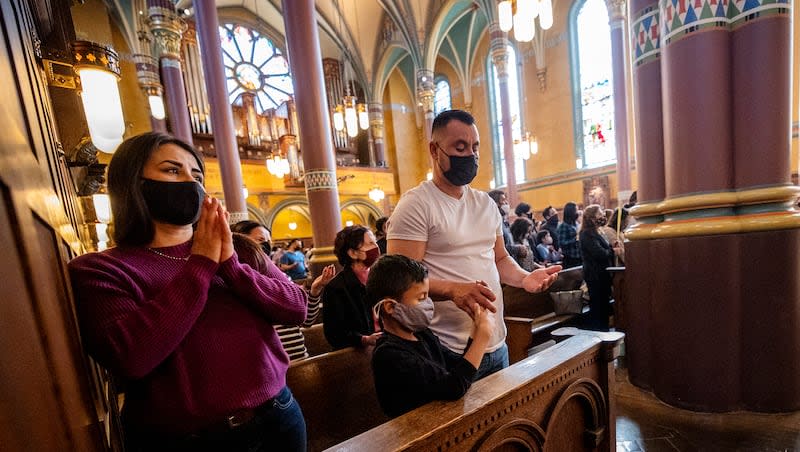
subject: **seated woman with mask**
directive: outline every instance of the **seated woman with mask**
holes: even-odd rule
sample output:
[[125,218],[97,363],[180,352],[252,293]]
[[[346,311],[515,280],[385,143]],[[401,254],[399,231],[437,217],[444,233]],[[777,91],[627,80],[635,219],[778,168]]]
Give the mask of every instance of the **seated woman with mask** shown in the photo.
[[337,233],[334,243],[334,253],[343,268],[326,287],[323,293],[323,328],[326,339],[334,349],[350,347],[373,346],[381,333],[376,331],[371,305],[366,298],[365,286],[371,266],[379,256],[379,250],[373,233],[364,226],[356,225],[346,227]]
[[84,343],[90,355],[125,383],[127,389],[122,414],[127,451],[225,450],[229,451],[306,450],[306,430],[303,415],[286,384],[287,359],[272,324],[298,324],[306,316],[306,294],[277,270],[264,275],[239,262],[234,251],[227,213],[218,199],[207,196],[203,187],[204,167],[200,154],[190,145],[174,137],[158,133],[145,133],[122,142],[108,166],[108,187],[115,224],[115,248],[78,257],[68,264]]
[[388,416],[395,417],[434,400],[454,400],[463,396],[469,388],[488,344],[494,325],[493,317],[479,305],[475,305],[474,323],[470,343],[461,357],[444,348],[429,328],[434,312],[434,304],[428,295],[429,283],[426,269],[422,264],[403,255],[387,255],[380,258],[372,268],[367,284],[367,292],[370,300],[379,300],[374,309],[381,322],[385,334],[377,341],[372,360],[373,375],[380,405]]

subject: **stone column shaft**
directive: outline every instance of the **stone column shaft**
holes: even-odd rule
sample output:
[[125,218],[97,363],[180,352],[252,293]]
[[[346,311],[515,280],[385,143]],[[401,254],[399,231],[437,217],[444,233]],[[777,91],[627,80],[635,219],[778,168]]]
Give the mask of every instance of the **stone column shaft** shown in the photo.
[[305,185],[310,211],[314,213],[311,219],[315,251],[312,261],[312,271],[318,274],[322,266],[336,261],[333,251],[333,244],[336,234],[342,227],[339,205],[336,169],[330,122],[328,115],[329,109],[326,97],[318,30],[315,18],[314,0],[294,0],[283,3],[283,13],[290,66],[294,87],[300,134],[304,144],[303,161],[305,169]]
[[380,102],[370,102],[368,105],[368,112],[370,121],[370,129],[373,141],[375,153],[375,162],[376,166],[386,166],[386,162],[384,136],[384,127],[383,104]]
[[219,32],[219,25],[215,3],[210,1],[196,2],[194,8],[206,86],[210,108],[214,141],[221,175],[226,208],[230,213],[231,224],[247,219],[248,215],[244,196],[239,153],[233,123],[232,110],[228,97]]
[[193,141],[184,83],[182,74],[180,53],[181,43],[181,35],[186,28],[186,24],[178,16],[170,1],[148,0],[148,24],[154,40],[161,69],[161,79],[163,83],[169,123],[172,134],[188,143]]
[[626,0],[606,0],[610,20],[612,60],[613,93],[614,97],[614,116],[618,187],[618,192],[627,192],[631,191],[630,170],[630,160],[628,147],[627,116],[627,101],[625,71],[624,33],[626,25]]
[[490,28],[490,50],[497,73],[499,82],[499,96],[501,104],[501,117],[503,141],[502,145],[505,162],[507,188],[506,193],[509,204],[514,207],[518,202],[515,167],[516,165],[514,152],[510,98],[508,83],[508,71],[517,69],[508,67],[508,52],[507,47],[508,43],[507,34],[501,31],[497,23],[491,23]]
[[661,27],[658,2],[653,0],[632,0],[631,7],[633,18],[631,22],[631,45],[633,68],[633,84],[636,122],[639,126],[637,138],[638,199],[643,203],[659,201],[665,197],[663,124],[662,106],[661,47]]

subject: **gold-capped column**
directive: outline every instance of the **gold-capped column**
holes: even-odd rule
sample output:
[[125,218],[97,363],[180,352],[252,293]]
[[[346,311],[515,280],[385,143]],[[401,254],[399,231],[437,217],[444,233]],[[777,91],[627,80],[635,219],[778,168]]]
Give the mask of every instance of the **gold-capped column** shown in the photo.
[[155,51],[161,67],[161,78],[164,86],[169,124],[172,134],[188,143],[192,143],[191,126],[182,71],[180,54],[182,33],[186,30],[186,24],[177,14],[173,5],[169,0],[148,0],[148,19],[147,24],[154,41]]

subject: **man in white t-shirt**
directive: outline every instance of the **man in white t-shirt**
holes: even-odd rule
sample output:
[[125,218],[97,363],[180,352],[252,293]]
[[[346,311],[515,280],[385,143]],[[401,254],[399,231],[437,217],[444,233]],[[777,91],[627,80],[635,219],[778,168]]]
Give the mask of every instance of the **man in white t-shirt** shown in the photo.
[[387,250],[389,254],[401,254],[423,262],[429,270],[431,297],[437,301],[431,328],[448,350],[462,355],[470,336],[472,325],[472,308],[476,303],[484,306],[495,314],[495,329],[475,378],[480,378],[508,366],[508,351],[505,344],[506,330],[504,322],[501,282],[533,292],[545,291],[556,279],[561,266],[553,266],[530,273],[524,270],[508,255],[503,240],[501,218],[496,204],[486,193],[469,187],[477,172],[479,152],[479,135],[474,119],[469,113],[458,110],[447,110],[434,119],[429,150],[433,163],[433,178],[406,192],[400,200],[389,221]]

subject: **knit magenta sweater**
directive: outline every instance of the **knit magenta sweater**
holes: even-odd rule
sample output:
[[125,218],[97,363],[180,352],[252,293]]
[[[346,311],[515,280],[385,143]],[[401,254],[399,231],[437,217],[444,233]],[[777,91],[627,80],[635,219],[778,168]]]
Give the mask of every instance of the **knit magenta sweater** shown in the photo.
[[190,255],[191,241],[180,245],[153,250],[145,247],[118,247],[99,253],[86,254],[71,261],[69,267],[84,344],[90,354],[113,374],[123,378],[126,385],[124,416],[141,430],[177,434],[193,432],[223,420],[225,416],[243,408],[253,408],[273,397],[283,388],[289,360],[273,328],[272,324],[301,324],[306,316],[306,295],[300,287],[290,281],[273,265],[266,276],[239,262],[236,255],[220,264],[200,255],[192,255],[186,260],[179,259]]

